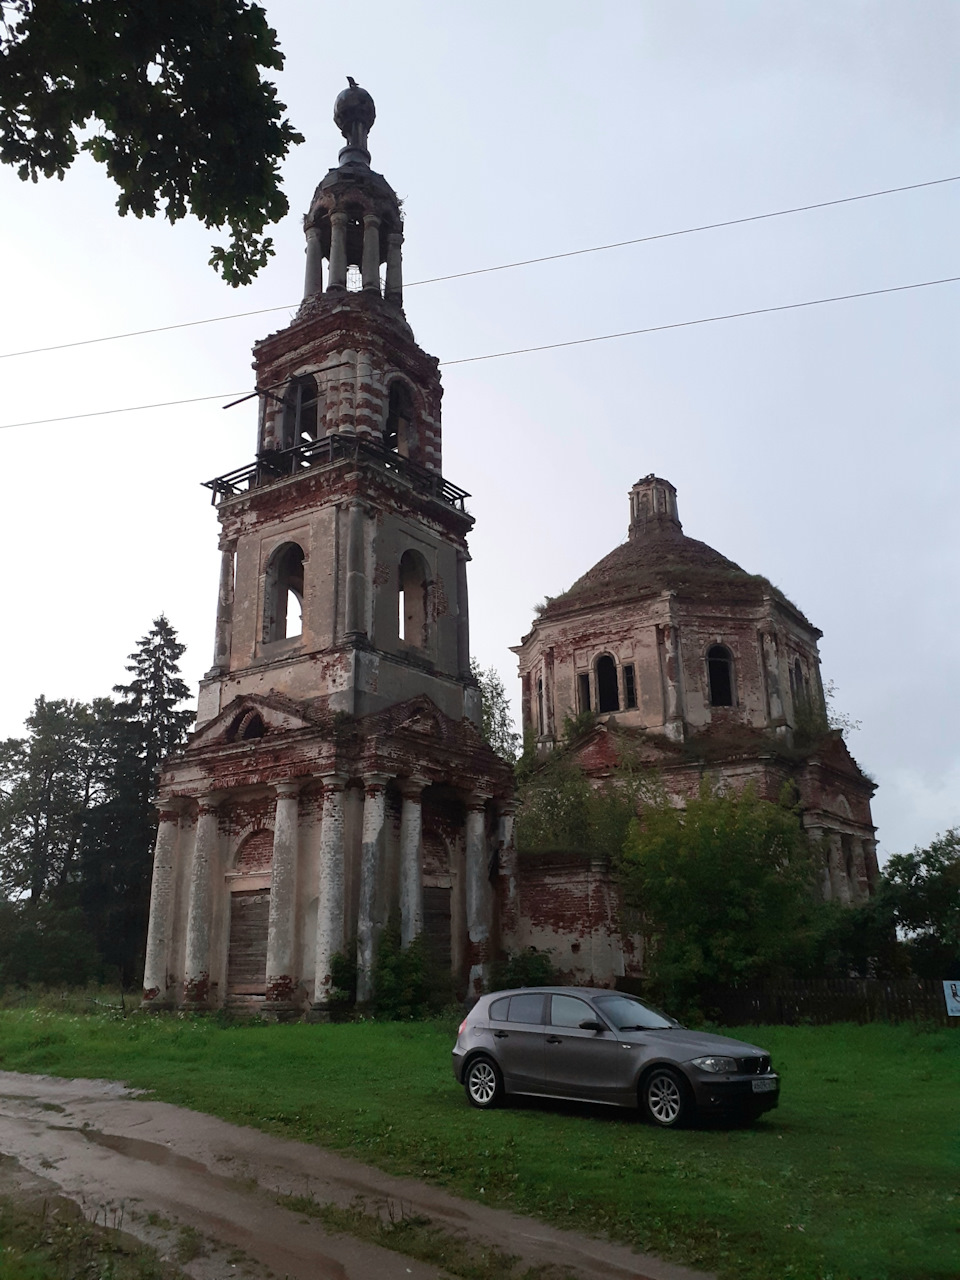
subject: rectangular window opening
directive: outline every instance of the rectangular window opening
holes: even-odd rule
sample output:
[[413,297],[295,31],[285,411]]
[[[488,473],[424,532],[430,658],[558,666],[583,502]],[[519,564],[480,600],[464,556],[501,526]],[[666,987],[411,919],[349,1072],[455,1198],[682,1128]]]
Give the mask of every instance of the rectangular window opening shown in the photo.
[[623,666],[625,704],[627,709],[635,709],[637,705],[634,666],[631,664]]
[[589,673],[580,673],[578,676],[578,708],[580,713],[587,712],[591,709],[590,688],[590,678]]

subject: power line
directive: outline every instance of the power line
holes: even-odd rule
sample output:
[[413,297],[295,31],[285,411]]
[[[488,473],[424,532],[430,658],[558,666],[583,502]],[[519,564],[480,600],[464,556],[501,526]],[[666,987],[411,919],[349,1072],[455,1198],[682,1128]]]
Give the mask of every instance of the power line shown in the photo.
[[817,306],[825,304],[900,292],[960,281],[960,276],[809,300],[706,317],[614,333],[535,346],[439,362],[445,366],[469,363],[510,356],[605,341],[614,339],[719,322],[729,320]]
[[[404,288],[409,289],[426,284],[437,283],[508,270],[646,243],[792,215],[960,181],[960,175],[895,187],[701,225],[580,249],[459,272],[405,283]],[[295,309],[300,303],[292,303],[207,318],[5,353],[0,353],[0,359],[14,358],[193,327]]]
[[[844,301],[873,297],[960,282],[960,276],[908,284],[740,311],[612,333],[469,357],[440,361],[440,367],[446,367],[605,341],[755,316],[806,308]],[[36,425],[43,425],[86,418],[164,407],[169,407],[245,395],[242,392],[233,391],[216,396],[204,396],[174,401],[89,412],[39,420],[0,424],[0,430]]]

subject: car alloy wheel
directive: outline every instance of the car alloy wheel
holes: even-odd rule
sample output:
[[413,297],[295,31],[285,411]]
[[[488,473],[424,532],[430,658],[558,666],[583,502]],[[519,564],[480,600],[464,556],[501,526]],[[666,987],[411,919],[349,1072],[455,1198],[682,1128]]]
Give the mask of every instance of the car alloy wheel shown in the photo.
[[488,1109],[497,1105],[501,1099],[502,1087],[500,1073],[492,1061],[481,1057],[473,1060],[468,1067],[464,1082],[468,1099],[472,1105],[481,1109]]
[[686,1122],[690,1108],[688,1101],[687,1086],[677,1073],[667,1068],[660,1068],[653,1071],[645,1080],[643,1086],[643,1099],[645,1112],[652,1122],[661,1127],[678,1127]]

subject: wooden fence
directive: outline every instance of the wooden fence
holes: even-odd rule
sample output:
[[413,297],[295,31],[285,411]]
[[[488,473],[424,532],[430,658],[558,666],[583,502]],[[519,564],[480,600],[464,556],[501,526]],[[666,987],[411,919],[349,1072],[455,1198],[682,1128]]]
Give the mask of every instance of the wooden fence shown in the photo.
[[925,1020],[960,1027],[960,1018],[947,1016],[942,983],[937,980],[911,978],[893,980],[861,979],[788,980],[755,988],[725,988],[705,992],[701,1008],[712,1018],[727,1025],[768,1024],[794,1025],[845,1022],[863,1023],[879,1021],[896,1022]]

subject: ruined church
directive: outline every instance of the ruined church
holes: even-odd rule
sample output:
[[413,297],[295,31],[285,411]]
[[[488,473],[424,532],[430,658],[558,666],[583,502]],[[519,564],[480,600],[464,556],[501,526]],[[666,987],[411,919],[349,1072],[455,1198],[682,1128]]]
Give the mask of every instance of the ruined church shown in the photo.
[[[337,957],[356,954],[357,1000],[370,999],[378,944],[389,921],[396,921],[403,947],[422,934],[462,995],[479,995],[498,952],[532,946],[548,950],[570,980],[610,985],[643,965],[635,943],[622,932],[610,863],[552,854],[518,858],[513,839],[513,770],[482,739],[480,693],[470,671],[466,492],[443,477],[439,362],[419,348],[403,313],[401,204],[388,182],[371,168],[367,139],[376,115],[372,97],[352,83],[336,100],[334,119],[347,143],[316,191],[305,219],[306,271],[303,302],[291,324],[254,346],[259,431],[254,461],[207,482],[220,524],[221,565],[213,664],[201,683],[196,728],[187,745],[161,765],[143,1007],[199,1010],[228,1005],[278,1017],[327,1017],[336,996]],[[849,902],[868,894],[877,872],[869,803],[873,789],[837,735],[821,735],[816,751],[799,746],[803,717],[823,710],[816,630],[780,592],[682,532],[673,486],[650,475],[631,490],[628,539],[541,612],[519,647],[523,723],[545,752],[556,745],[570,716],[593,713],[573,748],[591,778],[609,776],[627,739],[680,800],[707,776],[721,785],[754,784],[773,798],[787,781],[796,787],[807,828],[825,837],[824,893]]]

